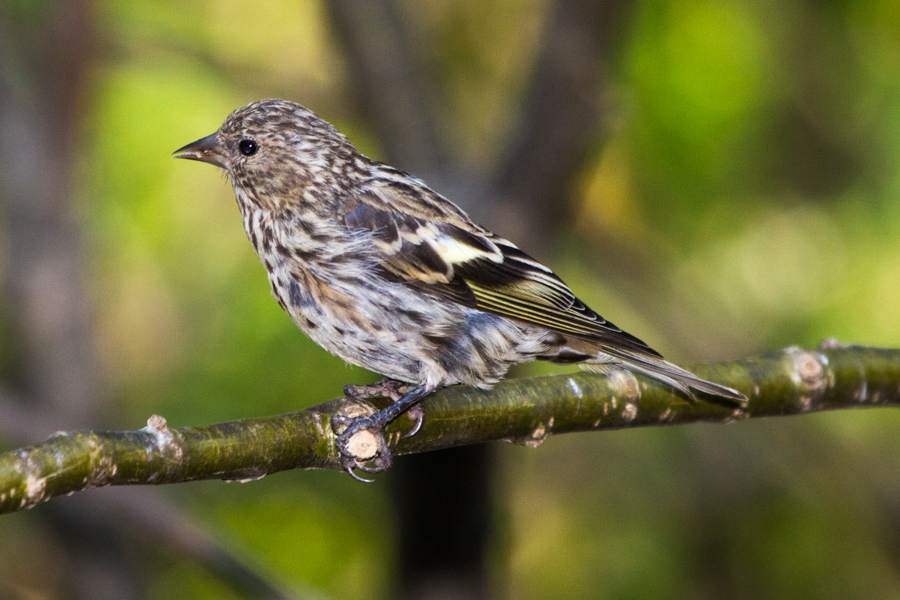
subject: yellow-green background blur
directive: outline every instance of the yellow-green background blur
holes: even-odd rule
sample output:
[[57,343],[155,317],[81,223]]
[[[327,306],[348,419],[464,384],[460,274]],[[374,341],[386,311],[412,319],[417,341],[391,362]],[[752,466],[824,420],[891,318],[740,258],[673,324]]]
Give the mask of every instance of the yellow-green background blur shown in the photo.
[[[898,346],[900,335],[900,4],[896,1],[639,0],[607,72],[609,107],[586,165],[571,184],[576,200],[565,228],[541,255],[593,308],[681,364],[741,357],[794,345],[813,347],[824,338],[875,346]],[[100,60],[94,69],[77,143],[77,219],[83,229],[91,307],[104,371],[115,401],[104,409],[104,428],[136,429],[154,412],[179,427],[290,411],[338,396],[344,383],[372,381],[374,376],[329,355],[300,334],[270,296],[266,276],[241,227],[231,188],[213,167],[170,159],[172,150],[214,131],[232,110],[256,99],[277,96],[303,103],[331,122],[371,157],[385,158],[375,132],[351,100],[350,70],[320,2],[304,0],[97,1]],[[900,598],[900,414],[884,408],[731,424],[553,437],[537,449],[502,444],[495,478],[490,563],[497,598],[705,598],[709,578],[725,578],[742,598]],[[366,487],[339,473],[296,471],[242,485],[208,481],[164,489],[186,512],[290,590],[316,589],[333,598],[388,598],[393,585],[396,539],[384,476]],[[519,104],[547,14],[546,1],[412,0],[400,4],[421,58],[428,65],[443,136],[475,171],[491,169],[519,114]],[[44,598],[55,550],[40,534],[40,508],[0,518],[0,598]],[[149,559],[148,598],[237,598],[211,575],[159,552]],[[601,264],[623,264],[621,277]]]

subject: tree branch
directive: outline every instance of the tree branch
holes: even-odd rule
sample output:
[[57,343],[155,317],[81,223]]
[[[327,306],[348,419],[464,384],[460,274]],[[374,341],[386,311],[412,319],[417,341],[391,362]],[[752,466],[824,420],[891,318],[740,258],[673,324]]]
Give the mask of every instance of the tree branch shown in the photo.
[[[281,589],[254,565],[249,564],[229,547],[160,493],[148,493],[149,490],[119,489],[116,494],[106,494],[99,498],[89,494],[81,495],[72,502],[56,505],[53,517],[68,533],[90,530],[90,540],[96,547],[98,531],[106,532],[107,536],[121,539],[121,529],[127,531],[137,541],[148,547],[163,548],[179,561],[191,561],[214,575],[238,593],[250,597],[271,600],[285,600],[302,597],[289,594]],[[46,435],[49,421],[33,400],[15,393],[0,385],[0,437],[17,442]]]
[[[621,371],[609,377],[586,373],[507,381],[488,391],[459,386],[442,391],[425,402],[426,419],[421,431],[412,438],[400,439],[411,425],[411,418],[402,417],[388,428],[388,446],[398,455],[499,440],[535,446],[552,434],[702,422],[729,423],[747,418],[799,414],[827,410],[900,404],[900,350],[839,346],[828,341],[816,352],[795,348],[743,360],[695,367],[697,375],[737,387],[751,398],[746,408],[728,407],[706,402],[688,403],[667,390]],[[335,414],[349,416],[376,409],[371,403],[339,398],[295,413],[202,426],[169,429],[162,417],[151,417],[146,428],[136,431],[87,431],[55,434],[42,443],[0,455],[0,513],[27,508],[58,495],[106,485],[174,483],[206,479],[249,481],[282,470],[298,468],[340,468],[330,421]]]

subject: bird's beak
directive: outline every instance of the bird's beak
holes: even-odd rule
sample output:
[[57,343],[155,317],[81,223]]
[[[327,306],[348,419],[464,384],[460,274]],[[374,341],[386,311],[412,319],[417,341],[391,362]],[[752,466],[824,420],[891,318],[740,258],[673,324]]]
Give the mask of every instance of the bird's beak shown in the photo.
[[219,143],[217,132],[184,146],[173,153],[175,158],[194,160],[212,164],[222,168],[226,167]]

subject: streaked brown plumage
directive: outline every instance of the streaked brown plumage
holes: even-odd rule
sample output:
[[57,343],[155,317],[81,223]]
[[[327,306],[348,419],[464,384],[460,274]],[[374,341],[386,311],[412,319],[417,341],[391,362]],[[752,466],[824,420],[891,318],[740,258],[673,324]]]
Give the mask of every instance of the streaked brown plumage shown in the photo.
[[[693,390],[737,401],[746,400],[738,391],[703,380],[664,359],[642,341],[614,326],[582,303],[554,273],[510,243],[473,222],[462,210],[410,175],[365,157],[336,129],[299,104],[268,99],[234,111],[216,133],[179,149],[178,157],[212,163],[224,169],[232,183],[247,235],[264,263],[275,299],[309,337],[344,360],[413,386],[412,391],[380,414],[354,421],[338,440],[348,471],[360,466],[344,447],[349,436],[363,429],[379,429],[435,389],[459,383],[485,387],[501,379],[512,364],[538,359],[604,371],[617,366],[649,377],[694,398]],[[383,455],[373,470],[385,468],[390,458]]]

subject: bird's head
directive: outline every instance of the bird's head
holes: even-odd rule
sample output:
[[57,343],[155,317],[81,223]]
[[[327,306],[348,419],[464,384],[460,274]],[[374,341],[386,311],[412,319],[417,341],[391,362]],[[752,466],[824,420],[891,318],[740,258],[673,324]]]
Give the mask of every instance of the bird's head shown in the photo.
[[248,105],[233,112],[216,132],[174,151],[175,157],[205,162],[222,168],[232,183],[239,200],[245,199],[260,208],[275,209],[299,203],[317,201],[309,194],[332,187],[335,181],[347,176],[359,154],[353,145],[331,125],[301,105],[283,100],[263,100]]

